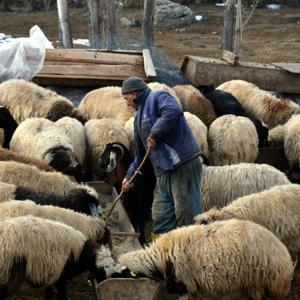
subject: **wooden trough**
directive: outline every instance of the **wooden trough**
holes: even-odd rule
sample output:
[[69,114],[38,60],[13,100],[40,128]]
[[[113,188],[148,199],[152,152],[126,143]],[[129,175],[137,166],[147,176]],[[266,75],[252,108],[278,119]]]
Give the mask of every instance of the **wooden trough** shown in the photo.
[[55,85],[83,87],[95,86],[99,87],[111,85],[121,85],[123,80],[131,76],[140,76],[146,81],[150,81],[156,77],[156,72],[148,48],[141,51],[112,50],[80,49],[47,49],[43,66],[41,70],[32,80],[39,85]]
[[[106,280],[99,284],[96,291],[98,300],[138,300],[142,299],[153,300],[157,299],[157,296],[159,292],[160,284],[152,280],[146,278],[136,279],[112,278]],[[118,211],[118,225],[120,232],[118,232],[118,236],[122,235],[121,232],[128,233],[134,233],[135,232],[130,222],[126,212],[121,202],[119,201],[114,209]],[[88,182],[87,184],[92,187],[96,189],[99,193],[103,193],[111,196],[112,203],[117,196],[116,190],[110,185],[104,182],[95,181],[97,182]],[[132,242],[132,249],[140,249],[141,247],[137,237],[133,235]]]

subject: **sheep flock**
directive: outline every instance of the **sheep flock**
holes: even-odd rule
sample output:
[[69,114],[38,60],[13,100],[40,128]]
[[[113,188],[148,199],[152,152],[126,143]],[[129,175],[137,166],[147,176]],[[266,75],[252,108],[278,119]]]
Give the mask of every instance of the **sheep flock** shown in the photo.
[[[126,105],[119,86],[107,86],[92,90],[84,96],[76,108],[70,99],[43,87],[17,78],[0,83],[0,104],[5,110],[0,119],[0,239],[3,245],[0,249],[0,299],[9,299],[13,296],[43,293],[48,300],[55,294],[58,300],[73,299],[67,295],[67,283],[87,271],[91,279],[99,283],[110,277],[131,278],[147,277],[158,282],[175,299],[254,299],[299,299],[300,293],[300,160],[300,106],[288,99],[282,99],[252,83],[241,80],[232,80],[224,83],[206,93],[191,84],[171,86],[156,82],[149,83],[150,90],[161,90],[172,95],[184,112],[184,116],[202,152],[201,202],[203,213],[195,217],[193,225],[177,228],[152,240],[145,241],[145,224],[150,221],[155,179],[146,175],[154,170],[146,164],[137,185],[133,189],[129,203],[123,202],[132,223],[142,238],[143,248],[134,250],[126,249],[118,257],[114,250],[113,227],[103,219],[102,207],[107,195],[93,187],[92,181],[106,181],[118,191],[127,168],[134,158],[134,120],[136,112]],[[287,158],[284,170],[260,161],[261,151],[267,151],[267,147],[280,147]],[[82,279],[71,285],[72,289],[83,284]]]

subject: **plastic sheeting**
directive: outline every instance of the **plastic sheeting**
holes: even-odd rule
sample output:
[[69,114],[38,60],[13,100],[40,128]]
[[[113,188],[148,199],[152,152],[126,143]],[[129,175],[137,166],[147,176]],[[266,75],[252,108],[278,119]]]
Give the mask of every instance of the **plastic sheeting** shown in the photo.
[[36,25],[30,29],[30,38],[22,38],[10,39],[5,43],[0,44],[0,82],[10,79],[19,79],[30,80],[41,70],[45,56],[45,48],[53,49],[53,47],[40,28]]

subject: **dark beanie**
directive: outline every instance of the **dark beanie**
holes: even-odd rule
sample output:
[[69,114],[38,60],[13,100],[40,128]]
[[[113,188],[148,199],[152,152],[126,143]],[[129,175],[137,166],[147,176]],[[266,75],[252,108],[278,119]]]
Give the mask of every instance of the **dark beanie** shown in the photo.
[[134,76],[131,77],[123,81],[122,88],[122,94],[130,93],[130,92],[142,90],[148,87],[144,80],[142,78]]

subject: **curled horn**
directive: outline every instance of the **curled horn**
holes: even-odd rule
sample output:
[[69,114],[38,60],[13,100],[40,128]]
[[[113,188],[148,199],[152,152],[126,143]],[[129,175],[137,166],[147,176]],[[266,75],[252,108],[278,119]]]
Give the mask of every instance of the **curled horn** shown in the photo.
[[123,146],[122,146],[118,144],[114,143],[113,145],[112,143],[112,147],[114,147],[120,149],[121,153],[121,157],[119,158],[122,158],[124,154],[124,150]]
[[113,151],[111,151],[110,154],[110,162],[106,169],[104,170],[107,172],[111,172],[115,169],[117,164],[116,159],[116,153]]

